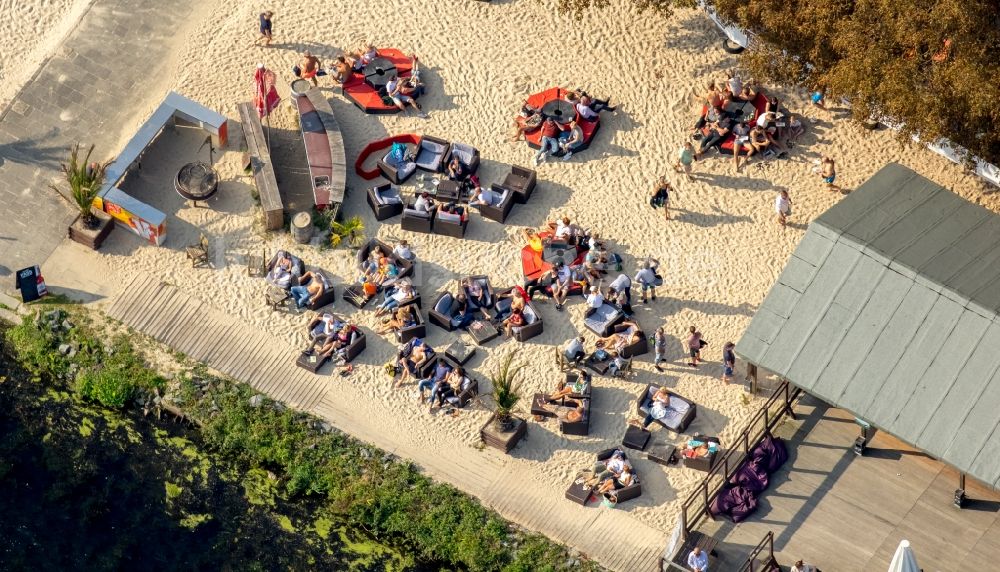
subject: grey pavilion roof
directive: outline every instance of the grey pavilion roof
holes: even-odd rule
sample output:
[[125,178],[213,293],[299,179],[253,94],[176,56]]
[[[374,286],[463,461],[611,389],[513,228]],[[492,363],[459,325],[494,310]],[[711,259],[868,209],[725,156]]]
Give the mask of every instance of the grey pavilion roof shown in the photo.
[[783,377],[812,394],[863,419],[994,487],[1000,485],[1000,228],[1000,216],[967,201],[899,164],[890,164],[813,222],[736,346],[737,355]]

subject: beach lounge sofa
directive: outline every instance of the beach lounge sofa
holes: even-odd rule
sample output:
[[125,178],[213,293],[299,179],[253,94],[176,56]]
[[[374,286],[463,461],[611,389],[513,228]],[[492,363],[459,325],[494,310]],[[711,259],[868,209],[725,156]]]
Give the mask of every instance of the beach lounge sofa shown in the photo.
[[426,212],[415,210],[412,204],[408,204],[402,212],[401,227],[404,230],[430,234],[433,230],[434,219],[436,218],[437,210],[436,206],[432,207],[430,211]]
[[[463,408],[479,395],[479,383],[470,370],[466,368],[466,375],[469,379],[470,383],[466,389],[461,391],[456,388],[456,395],[445,400],[454,407]],[[436,356],[442,358],[454,369],[462,366],[454,359],[444,353],[441,353]],[[427,376],[433,371],[433,367],[436,362],[436,357],[431,363],[431,367],[426,369]]]
[[524,342],[531,338],[540,335],[543,331],[543,321],[535,306],[530,302],[526,302],[523,314],[525,321],[525,325],[512,328],[512,332],[513,338],[520,342]]
[[390,184],[385,184],[374,187],[370,187],[367,192],[367,201],[371,209],[375,216],[376,220],[381,221],[399,215],[403,212],[404,205],[398,188]]
[[[415,162],[411,159],[398,162],[391,157],[392,154],[391,149],[377,162],[377,167],[384,178],[388,179],[392,183],[398,185],[406,181],[415,171],[417,166]],[[412,149],[408,146],[408,157],[412,153]]]
[[450,143],[442,139],[426,135],[421,138],[417,151],[415,161],[416,167],[421,170],[433,173],[441,172],[444,168],[445,164],[445,158],[448,154],[450,147]]
[[[671,391],[667,416],[655,421],[666,428],[678,433],[682,433],[696,417],[696,403]],[[658,391],[660,387],[649,383],[644,390],[639,394],[636,404],[637,413],[642,417],[648,414],[653,395]]]
[[435,234],[449,236],[457,238],[464,238],[469,222],[468,215],[464,216],[454,213],[445,212],[439,209],[435,209],[435,219],[431,227],[431,231]]
[[[270,285],[287,290],[292,286],[298,284],[298,280],[301,275],[305,273],[305,263],[298,257],[291,254],[284,250],[278,250],[271,258],[266,267],[266,272],[265,279]],[[275,279],[274,270],[277,261],[282,255],[286,256],[292,261],[291,277],[286,281],[279,281]]]
[[310,302],[306,307],[310,310],[317,311],[325,306],[334,303],[336,298],[334,288],[331,279],[322,270],[316,269],[311,269],[311,271],[323,284],[324,290],[314,302]]
[[[618,503],[637,498],[641,495],[642,491],[641,483],[633,464],[633,473],[637,478],[633,484],[626,487],[619,487],[616,481],[616,494]],[[611,448],[602,451],[597,454],[597,461],[605,461],[611,457],[618,448]],[[623,452],[626,460],[628,460],[627,453]]]
[[500,197],[500,202],[496,205],[481,205],[478,207],[481,215],[486,218],[503,224],[512,209],[516,199],[516,193],[497,184],[493,184],[490,189]]
[[501,186],[514,192],[516,201],[521,204],[525,204],[530,197],[536,185],[537,180],[537,176],[534,170],[516,165],[512,165],[512,171],[505,178]]
[[391,260],[392,260],[399,270],[398,278],[403,278],[413,276],[415,261],[404,259],[394,254],[392,248],[383,242],[377,239],[372,239],[358,250],[357,257],[357,268],[360,270],[364,263],[368,258],[373,249],[376,249]]
[[[644,332],[640,330],[637,334],[634,342],[626,346],[621,350],[620,354],[622,358],[628,359],[649,353],[649,342]],[[629,327],[621,324],[617,324],[612,329],[613,332],[618,333],[624,332]]]
[[624,314],[613,305],[606,301],[601,307],[588,309],[585,315],[584,324],[586,328],[602,337],[608,336],[613,331],[613,327],[625,319]]
[[[725,452],[721,449],[708,453],[704,456],[698,457],[691,457],[683,456],[682,459],[685,467],[704,472],[708,472],[714,465],[715,459],[720,457]],[[713,442],[718,446],[720,442],[717,437],[708,437],[700,435],[696,435],[691,438],[704,442]]]
[[[360,355],[366,347],[366,337],[364,331],[357,327],[352,334],[352,340],[342,354],[347,364]],[[315,374],[333,356],[327,357],[322,357],[311,355],[301,352],[296,361],[296,365]],[[335,317],[340,321],[347,322],[341,317]]]
[[[428,317],[430,322],[448,331],[454,331],[456,328],[451,319],[456,318],[455,297],[451,292],[446,292],[439,295],[432,306],[428,311]],[[491,307],[495,299],[495,294],[487,276],[483,275],[474,275],[463,279],[462,282],[466,280],[474,280],[479,281],[487,295]],[[466,288],[462,286],[469,301],[470,309],[475,310],[480,309],[469,296]]]
[[[571,396],[570,397],[559,399],[553,404],[569,407],[578,407],[582,405],[583,409],[583,413],[580,420],[571,422],[559,419],[559,428],[561,433],[569,435],[585,436],[589,434],[591,407],[591,400],[588,398],[575,398]],[[536,393],[533,398],[532,405],[530,412],[534,415],[538,415],[544,417],[556,417],[556,415],[542,406],[549,398],[548,394]]]
[[576,393],[571,393],[570,397],[578,399],[592,399],[592,376],[588,373],[582,370],[577,370],[573,371],[569,371],[565,373],[565,382],[568,387],[574,385],[581,376],[586,384],[585,388],[582,392]]
[[462,164],[466,167],[467,171],[470,175],[476,174],[480,165],[480,155],[479,150],[472,146],[464,143],[456,142],[450,144],[449,150],[444,162],[445,167],[451,161],[452,157],[457,156]]

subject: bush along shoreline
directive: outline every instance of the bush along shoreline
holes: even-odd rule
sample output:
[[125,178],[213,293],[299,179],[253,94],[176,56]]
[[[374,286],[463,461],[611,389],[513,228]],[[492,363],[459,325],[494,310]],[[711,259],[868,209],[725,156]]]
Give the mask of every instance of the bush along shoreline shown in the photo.
[[[433,482],[410,464],[340,432],[321,419],[288,408],[241,383],[209,374],[202,365],[189,366],[169,379],[152,371],[125,335],[111,336],[95,325],[90,312],[72,306],[49,309],[43,306],[36,316],[4,331],[4,351],[40,383],[52,385],[54,389],[72,388],[83,402],[124,412],[140,420],[144,414],[166,412],[191,422],[194,441],[210,458],[231,467],[250,502],[271,502],[308,511],[318,523],[339,523],[341,539],[349,545],[356,542],[343,534],[367,537],[406,556],[391,567],[401,569],[443,569],[514,572],[543,571],[595,571],[603,569],[579,553],[535,533],[522,530],[453,487]],[[278,518],[285,531],[295,526]]]

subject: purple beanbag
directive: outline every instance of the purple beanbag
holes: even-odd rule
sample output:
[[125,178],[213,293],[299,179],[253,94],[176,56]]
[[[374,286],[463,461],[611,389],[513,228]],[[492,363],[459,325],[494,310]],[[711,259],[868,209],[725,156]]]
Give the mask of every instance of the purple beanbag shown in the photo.
[[732,485],[745,488],[750,491],[756,493],[764,491],[767,487],[769,483],[769,476],[766,468],[767,460],[756,458],[752,458],[749,462],[743,465],[733,476],[730,481]]
[[765,468],[768,473],[772,473],[779,469],[788,458],[788,453],[784,441],[769,434],[767,434],[761,442],[753,450],[750,455],[752,459],[761,459],[765,461],[760,465]]
[[733,489],[735,504],[730,511],[730,515],[734,523],[741,522],[750,516],[757,509],[757,501],[756,494],[743,487],[737,487]]

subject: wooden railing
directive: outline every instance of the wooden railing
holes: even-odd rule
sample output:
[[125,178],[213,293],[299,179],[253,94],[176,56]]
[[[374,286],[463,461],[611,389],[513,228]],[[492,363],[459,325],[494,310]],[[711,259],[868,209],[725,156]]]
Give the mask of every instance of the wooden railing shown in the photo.
[[705,516],[711,517],[709,506],[722,489],[725,484],[742,465],[747,455],[782,419],[786,413],[794,420],[792,404],[802,392],[800,388],[792,386],[787,380],[783,380],[764,405],[757,411],[732,445],[715,464],[702,481],[682,505],[681,522],[685,536],[698,525]]
[[[752,551],[745,562],[741,567],[738,572],[770,572],[777,567],[777,563],[774,557],[773,540],[773,532],[769,531],[765,536]],[[766,549],[767,557],[758,562],[757,559]]]

